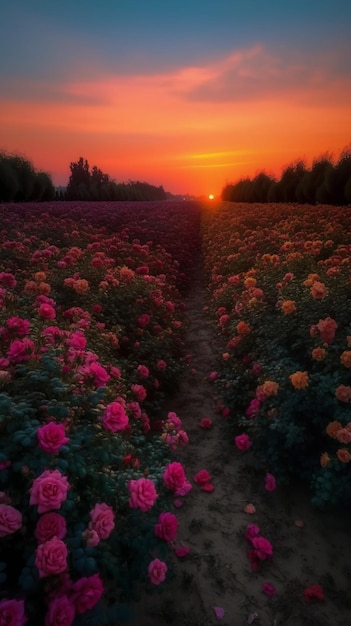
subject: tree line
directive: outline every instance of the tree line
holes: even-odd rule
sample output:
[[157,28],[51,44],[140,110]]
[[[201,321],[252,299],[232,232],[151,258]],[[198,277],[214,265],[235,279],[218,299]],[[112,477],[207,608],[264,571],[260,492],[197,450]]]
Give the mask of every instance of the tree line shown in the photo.
[[64,195],[66,199],[72,200],[121,201],[129,200],[133,201],[144,200],[164,200],[168,198],[167,193],[162,186],[157,187],[146,182],[136,181],[129,181],[126,183],[120,183],[110,179],[109,175],[104,173],[95,165],[91,170],[87,160],[80,156],[79,161],[70,163],[70,169],[71,173],[66,191]]
[[49,174],[42,171],[37,171],[29,161],[18,155],[10,155],[0,152],[0,202],[46,201],[55,199],[55,188]]
[[122,201],[129,200],[133,201],[144,200],[165,200],[171,195],[161,186],[157,187],[146,182],[136,181],[129,181],[125,183],[118,183],[96,166],[90,167],[88,161],[80,157],[77,162],[70,162],[70,175],[67,187],[55,188],[51,176],[46,172],[36,170],[30,161],[18,155],[11,155],[0,151],[0,202],[50,201],[55,200],[69,200]]
[[287,166],[282,172],[281,178],[277,180],[263,171],[256,174],[254,178],[242,178],[234,183],[229,183],[222,189],[222,199],[227,201],[257,203],[275,203],[279,202],[317,204],[346,205],[351,203],[351,146],[343,150],[335,163],[328,153],[314,160],[310,169],[306,167],[305,161],[301,159]]

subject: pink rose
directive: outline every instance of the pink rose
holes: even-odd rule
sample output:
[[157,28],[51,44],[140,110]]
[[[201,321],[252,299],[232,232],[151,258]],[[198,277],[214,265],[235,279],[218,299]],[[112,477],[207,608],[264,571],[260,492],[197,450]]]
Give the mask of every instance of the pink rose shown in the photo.
[[7,319],[6,324],[7,328],[11,331],[17,335],[17,337],[22,338],[26,336],[29,332],[30,328],[30,324],[29,320],[16,317],[12,317]]
[[268,557],[272,556],[273,553],[273,549],[271,544],[266,538],[262,537],[254,537],[251,542],[256,552],[257,556],[260,560],[264,560]]
[[64,444],[68,442],[69,438],[65,436],[65,426],[62,424],[58,424],[52,421],[37,429],[38,446],[45,452],[51,454],[56,454]]
[[93,377],[94,381],[94,385],[98,388],[105,386],[111,377],[106,370],[106,369],[96,362],[92,362],[87,369],[89,375]]
[[72,598],[77,613],[83,613],[93,608],[100,599],[102,597],[104,589],[102,581],[98,573],[88,577],[84,577],[76,581],[73,585],[73,593]]
[[22,514],[18,510],[11,506],[2,502],[0,505],[0,537],[4,537],[14,533],[22,527]]
[[128,489],[130,494],[129,503],[130,508],[139,508],[141,511],[145,512],[151,509],[157,498],[158,497],[154,483],[149,479],[143,478],[135,480],[130,480],[128,483]]
[[75,614],[75,608],[73,603],[69,600],[67,596],[58,596],[51,600],[48,606],[48,610],[45,617],[45,626],[71,626],[74,620]]
[[206,484],[211,482],[211,477],[209,473],[206,469],[203,469],[198,472],[197,473],[194,478],[194,482],[200,486],[202,486]]
[[242,451],[246,451],[252,446],[252,442],[250,441],[249,436],[245,433],[243,433],[243,434],[236,436],[234,440],[237,448]]
[[178,521],[177,517],[173,514],[169,512],[164,512],[159,515],[158,521],[154,528],[155,535],[160,538],[164,540],[169,542],[174,540],[177,534],[178,528]]
[[44,319],[54,319],[56,316],[56,312],[54,308],[49,304],[45,303],[41,304],[38,310],[39,315]]
[[147,391],[143,385],[135,384],[134,383],[131,387],[133,393],[136,397],[139,403],[146,399],[147,394]]
[[168,489],[175,491],[182,488],[185,482],[187,482],[184,469],[181,463],[177,462],[172,463],[168,464],[163,475],[163,479],[164,483]]
[[12,364],[16,364],[28,360],[34,356],[34,342],[27,338],[22,339],[24,340],[15,339],[11,344],[7,352],[7,356],[9,360]]
[[271,492],[275,490],[277,486],[275,477],[272,474],[268,473],[267,473],[265,477],[265,488],[266,490]]
[[106,539],[109,537],[115,526],[114,520],[115,516],[113,509],[108,505],[104,503],[97,503],[94,507],[90,512],[91,523],[89,521],[89,530],[94,530],[98,535],[100,539]]
[[40,517],[37,523],[34,533],[39,543],[43,543],[55,537],[62,540],[65,536],[67,531],[66,522],[65,518],[61,515],[54,512],[46,513]]
[[84,531],[82,535],[84,539],[89,547],[95,547],[99,544],[100,540],[99,536],[95,530],[90,530],[89,528]]
[[148,567],[148,572],[149,578],[152,583],[157,585],[164,581],[166,577],[167,569],[168,569],[166,564],[158,559],[153,559],[155,560],[151,561]]
[[106,408],[102,418],[102,423],[104,427],[107,430],[111,432],[123,431],[128,427],[129,423],[129,419],[122,405],[118,402],[111,402]]
[[1,626],[23,626],[27,620],[24,611],[24,600],[6,599],[6,598],[0,601],[0,622]]
[[259,535],[260,531],[260,529],[257,525],[253,524],[249,524],[247,527],[245,535],[245,537],[248,541],[252,542],[252,539]]
[[38,513],[44,513],[55,509],[59,509],[61,505],[67,498],[67,493],[70,486],[68,482],[67,477],[62,475],[58,470],[45,470],[42,474],[33,481],[33,484],[30,490],[30,505],[38,505]]
[[150,323],[151,319],[150,315],[149,315],[145,313],[145,314],[140,315],[138,319],[138,325],[143,328],[144,328]]
[[137,372],[139,373],[141,377],[146,378],[149,376],[149,368],[144,365],[140,364],[137,368]]
[[61,540],[56,537],[54,537],[46,542],[41,544],[37,547],[36,554],[35,564],[38,569],[40,578],[61,573],[67,570],[67,558],[68,552],[66,544]]

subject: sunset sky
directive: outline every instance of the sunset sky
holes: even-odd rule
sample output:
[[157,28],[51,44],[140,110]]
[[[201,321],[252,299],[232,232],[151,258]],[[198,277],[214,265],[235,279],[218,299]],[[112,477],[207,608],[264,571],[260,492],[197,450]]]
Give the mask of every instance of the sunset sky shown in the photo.
[[69,164],[82,156],[118,181],[140,180],[159,185],[174,193],[219,194],[225,184],[246,175],[253,176],[259,169],[279,176],[283,167],[298,158],[305,158],[308,167],[314,158],[329,150],[337,156],[351,141],[351,0],[178,0],[174,3],[163,0],[12,0],[2,4],[0,22],[0,150],[26,156],[35,167],[50,172],[55,185],[66,185],[69,177]]

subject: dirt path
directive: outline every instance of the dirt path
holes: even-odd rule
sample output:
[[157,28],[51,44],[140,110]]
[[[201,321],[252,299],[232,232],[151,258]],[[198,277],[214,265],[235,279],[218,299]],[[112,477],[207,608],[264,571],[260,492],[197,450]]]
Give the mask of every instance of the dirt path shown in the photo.
[[[162,626],[168,624],[175,626],[239,626],[252,623],[256,626],[335,626],[351,624],[350,582],[351,578],[351,537],[349,520],[311,510],[307,495],[301,490],[267,492],[264,487],[264,473],[255,470],[251,453],[239,453],[228,434],[225,419],[216,411],[217,401],[213,396],[214,388],[207,376],[215,369],[219,352],[211,331],[211,323],[205,311],[207,292],[202,262],[199,257],[187,305],[190,322],[186,348],[192,356],[189,374],[165,411],[175,411],[182,420],[190,440],[189,445],[175,453],[174,459],[182,462],[194,489],[184,498],[183,507],[174,510],[179,518],[178,541],[191,548],[189,555],[182,560],[172,555],[168,561],[169,570],[167,582],[145,594],[136,611],[135,626]],[[253,572],[248,556],[249,544],[244,535],[248,524],[258,524],[262,533],[273,545],[273,560],[260,563],[258,572]],[[314,584],[322,585],[325,593],[324,602],[306,603],[303,598],[303,589]],[[194,475],[204,468],[212,475],[213,492],[204,492],[194,482]],[[264,582],[272,583],[278,592],[272,599],[261,591]],[[213,421],[213,429],[205,430],[200,427],[200,420],[206,417]],[[257,513],[250,515],[243,511],[247,503],[255,504]],[[215,606],[223,610],[216,613]]]

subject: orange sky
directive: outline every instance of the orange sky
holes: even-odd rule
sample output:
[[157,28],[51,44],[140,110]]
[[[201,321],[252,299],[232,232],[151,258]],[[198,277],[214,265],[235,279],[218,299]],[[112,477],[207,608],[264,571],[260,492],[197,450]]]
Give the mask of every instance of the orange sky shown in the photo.
[[335,74],[330,63],[316,65],[293,62],[281,64],[279,57],[259,43],[196,65],[186,64],[168,71],[129,74],[94,70],[91,78],[78,79],[75,72],[58,81],[42,81],[38,78],[21,81],[21,90],[14,79],[9,92],[0,94],[1,149],[22,154],[31,160],[36,168],[50,172],[55,184],[68,184],[69,164],[82,156],[119,181],[142,180],[159,185],[174,193],[219,194],[226,182],[232,182],[245,175],[253,176],[260,169],[279,176],[283,166],[298,158],[305,158],[309,167],[313,158],[328,150],[336,155],[351,141],[351,81],[347,75]]

